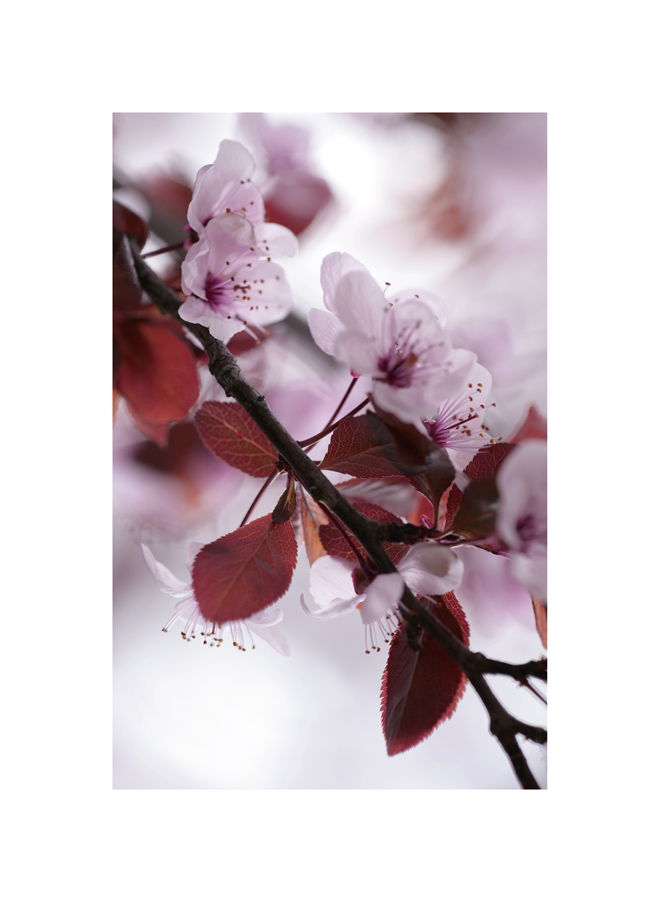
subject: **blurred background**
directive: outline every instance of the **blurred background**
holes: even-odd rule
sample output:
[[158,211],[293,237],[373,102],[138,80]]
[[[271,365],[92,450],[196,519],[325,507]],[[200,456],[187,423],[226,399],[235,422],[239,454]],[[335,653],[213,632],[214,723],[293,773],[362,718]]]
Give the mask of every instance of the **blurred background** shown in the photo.
[[[416,287],[438,293],[448,306],[454,344],[474,350],[493,376],[491,432],[511,436],[532,405],[546,416],[546,115],[541,113],[259,114],[206,114],[116,113],[113,128],[115,197],[148,220],[152,230],[145,252],[180,240],[196,170],[215,159],[219,142],[228,137],[243,142],[258,163],[254,180],[263,191],[271,220],[289,226],[299,237],[299,255],[283,262],[296,302],[294,313],[260,348],[236,347],[244,372],[266,395],[270,405],[297,439],[321,429],[349,382],[347,374],[317,349],[305,329],[308,310],[322,305],[318,270],[326,253],[344,250],[360,260],[380,283],[390,282],[393,290]],[[380,684],[387,653],[365,655],[363,630],[358,614],[319,624],[303,613],[298,597],[308,593],[308,565],[302,548],[292,587],[279,603],[292,656],[282,658],[263,642],[246,652],[182,642],[176,629],[166,634],[160,631],[173,612],[173,600],[158,590],[142,558],[141,541],[180,578],[188,579],[184,558],[190,541],[208,542],[237,528],[261,483],[218,462],[200,443],[190,422],[175,425],[164,448],[139,432],[120,401],[114,426],[114,786],[119,789],[515,789],[518,785],[502,750],[490,735],[483,705],[469,687],[453,717],[418,747],[393,758],[387,756],[380,723]],[[517,663],[544,654],[528,597],[487,566],[472,568],[459,596],[470,622],[472,647],[490,656]],[[490,682],[512,714],[542,725],[546,708],[527,691],[500,677]],[[540,784],[546,786],[545,751],[528,742],[523,747]],[[165,278],[176,274],[176,258],[168,254],[152,258],[152,264]],[[276,483],[255,512],[256,517],[269,511],[283,487]],[[223,397],[210,378],[203,378],[202,399]]]

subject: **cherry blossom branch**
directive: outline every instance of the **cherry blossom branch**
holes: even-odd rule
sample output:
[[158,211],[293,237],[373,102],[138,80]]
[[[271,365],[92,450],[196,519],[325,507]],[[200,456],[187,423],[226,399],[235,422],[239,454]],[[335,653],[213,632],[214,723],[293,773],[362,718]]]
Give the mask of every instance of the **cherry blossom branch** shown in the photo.
[[[156,275],[133,248],[136,270],[141,286],[163,312],[173,317],[200,341],[208,356],[210,371],[228,396],[233,398],[241,405],[270,441],[298,480],[317,503],[332,511],[354,535],[382,573],[396,572],[396,568],[380,542],[380,526],[358,512],[309,458],[301,446],[272,414],[263,396],[245,379],[236,360],[223,344],[212,337],[206,327],[182,320],[177,313],[181,303],[177,294]],[[490,732],[497,738],[508,757],[521,786],[526,789],[540,789],[516,740],[519,734],[543,745],[547,740],[546,729],[527,724],[512,716],[498,700],[485,679],[484,673],[502,673],[514,677],[538,676],[543,678],[545,662],[531,662],[525,665],[513,665],[492,661],[481,654],[470,650],[423,605],[406,585],[400,606],[409,619],[416,620],[451,657],[466,675],[487,710],[490,720]]]

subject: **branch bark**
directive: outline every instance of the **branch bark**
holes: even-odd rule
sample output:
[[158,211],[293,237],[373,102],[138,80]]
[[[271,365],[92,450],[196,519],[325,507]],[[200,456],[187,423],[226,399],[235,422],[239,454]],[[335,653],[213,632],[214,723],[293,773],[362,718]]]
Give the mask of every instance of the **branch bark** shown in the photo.
[[[233,398],[242,406],[271,442],[290,470],[315,501],[331,510],[354,535],[382,574],[396,569],[381,543],[382,526],[361,515],[316,466],[297,442],[273,415],[264,398],[244,377],[236,360],[223,343],[212,337],[206,327],[182,320],[178,312],[181,302],[176,292],[164,283],[133,248],[136,270],[141,286],[163,313],[173,317],[200,341],[208,356],[210,371],[229,397]],[[487,710],[490,720],[490,731],[497,739],[508,757],[521,786],[526,789],[540,789],[515,738],[519,734],[543,745],[547,740],[547,730],[523,723],[511,715],[497,699],[484,677],[485,673],[499,673],[522,679],[531,675],[545,679],[546,661],[515,665],[493,661],[463,645],[406,586],[401,602],[402,611],[409,621],[417,621],[452,658],[465,674]]]

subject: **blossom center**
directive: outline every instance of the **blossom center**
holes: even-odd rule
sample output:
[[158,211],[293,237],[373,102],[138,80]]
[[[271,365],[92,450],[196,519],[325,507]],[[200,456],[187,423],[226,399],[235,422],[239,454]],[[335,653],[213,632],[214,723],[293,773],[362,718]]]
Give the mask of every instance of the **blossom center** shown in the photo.
[[229,278],[208,273],[204,285],[204,290],[207,301],[214,310],[230,315],[236,300],[249,300],[249,286],[245,284],[240,284]]

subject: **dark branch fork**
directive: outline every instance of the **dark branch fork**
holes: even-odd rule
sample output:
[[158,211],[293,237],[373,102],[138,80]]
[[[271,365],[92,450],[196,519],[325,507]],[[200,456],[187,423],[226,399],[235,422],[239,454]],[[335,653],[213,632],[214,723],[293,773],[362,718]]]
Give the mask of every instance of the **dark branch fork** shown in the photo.
[[[387,573],[397,570],[381,543],[382,527],[359,513],[335,487],[310,459],[301,446],[272,414],[264,398],[244,377],[236,360],[223,343],[212,337],[206,327],[181,320],[178,313],[181,301],[175,291],[165,284],[133,248],[136,270],[141,286],[163,313],[173,317],[200,341],[209,359],[209,369],[226,394],[242,406],[274,446],[292,473],[316,502],[329,509],[357,538],[380,572]],[[485,706],[490,718],[490,732],[497,738],[508,757],[522,787],[528,789],[540,789],[516,739],[518,734],[543,745],[547,740],[547,730],[521,722],[508,713],[493,693],[483,674],[505,674],[526,684],[527,676],[547,680],[547,662],[542,660],[516,665],[491,660],[479,653],[470,650],[422,604],[406,586],[400,605],[407,620],[417,622],[450,656],[463,671]],[[418,527],[405,531],[409,541],[418,535]]]

